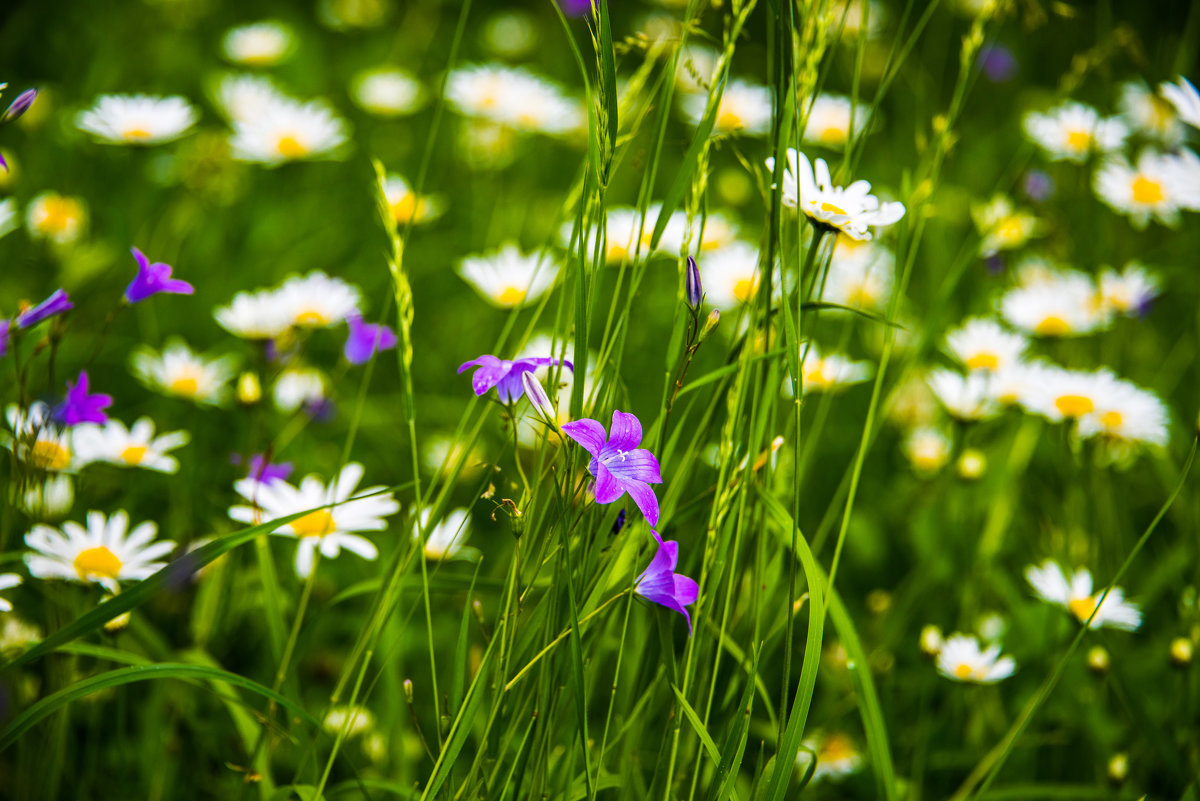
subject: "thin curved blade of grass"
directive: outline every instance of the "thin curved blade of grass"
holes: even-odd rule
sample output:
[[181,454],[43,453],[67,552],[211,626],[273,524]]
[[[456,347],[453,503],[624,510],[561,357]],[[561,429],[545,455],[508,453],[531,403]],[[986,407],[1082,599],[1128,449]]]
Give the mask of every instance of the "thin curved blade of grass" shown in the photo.
[[720,801],[732,793],[733,784],[740,768],[746,745],[753,705],[754,693],[758,676],[757,671],[759,654],[756,650],[753,664],[750,670],[752,680],[747,682],[735,711],[737,719],[727,733],[726,739],[723,745],[717,771],[707,796],[707,801]]

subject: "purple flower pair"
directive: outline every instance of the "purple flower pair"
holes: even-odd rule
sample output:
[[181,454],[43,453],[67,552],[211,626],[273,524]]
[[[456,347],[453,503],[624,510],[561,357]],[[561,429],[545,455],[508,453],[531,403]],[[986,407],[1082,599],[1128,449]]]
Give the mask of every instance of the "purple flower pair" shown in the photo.
[[[494,356],[486,354],[460,365],[457,372],[460,374],[472,366],[479,368],[472,376],[472,386],[476,396],[481,396],[493,387],[496,387],[499,398],[504,403],[514,402],[520,399],[524,393],[522,377],[525,373],[536,371],[542,367],[558,364],[560,360],[548,357],[526,358],[512,361],[500,359]],[[560,363],[573,370],[572,362],[564,359]]]

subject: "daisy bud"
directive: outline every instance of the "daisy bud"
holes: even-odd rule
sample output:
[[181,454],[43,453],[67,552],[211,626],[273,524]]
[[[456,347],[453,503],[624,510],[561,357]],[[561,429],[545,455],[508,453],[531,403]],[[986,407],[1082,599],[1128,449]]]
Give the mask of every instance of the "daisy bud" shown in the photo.
[[245,405],[252,405],[258,402],[262,396],[262,389],[257,373],[246,371],[239,376],[236,393],[238,402]]
[[403,689],[407,703],[412,704],[413,702],[413,684],[412,680],[406,678],[403,682]]
[[720,311],[714,308],[709,315],[700,334],[699,338],[701,341],[706,338],[718,325],[720,318]]
[[1176,666],[1182,668],[1189,666],[1193,659],[1194,653],[1194,648],[1193,644],[1189,639],[1182,637],[1177,637],[1171,643],[1169,649],[1169,654],[1171,662]]
[[1108,670],[1110,665],[1110,656],[1106,649],[1099,646],[1095,646],[1088,651],[1086,658],[1088,668],[1094,673],[1101,675],[1105,674]]
[[927,625],[921,631],[919,640],[921,649],[927,656],[935,656],[941,651],[944,640],[942,632],[939,627],[932,625]]
[[703,289],[700,275],[697,264],[694,258],[690,256],[687,258],[686,284],[686,297],[688,305],[695,309],[699,308],[703,299]]
[[982,451],[973,448],[964,450],[959,459],[956,466],[958,474],[963,480],[977,480],[985,473],[987,464],[986,458]]
[[546,421],[554,424],[556,417],[554,408],[544,388],[532,371],[521,372],[521,382],[525,393],[533,405]]
[[1127,753],[1116,753],[1109,761],[1107,767],[1107,772],[1109,780],[1114,784],[1122,784],[1128,775],[1129,766]]

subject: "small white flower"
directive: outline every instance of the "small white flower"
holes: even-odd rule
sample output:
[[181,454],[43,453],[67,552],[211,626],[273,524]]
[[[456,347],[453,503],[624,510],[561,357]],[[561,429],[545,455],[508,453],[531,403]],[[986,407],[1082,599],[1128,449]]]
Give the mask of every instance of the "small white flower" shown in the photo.
[[345,737],[352,737],[369,732],[374,729],[376,722],[373,713],[366,707],[359,705],[337,705],[330,708],[321,724],[327,732],[336,736],[341,734],[345,729]]
[[110,593],[118,593],[120,581],[145,579],[165,566],[164,562],[156,561],[172,551],[176,544],[171,541],[153,541],[157,534],[157,525],[151,521],[143,522],[129,532],[129,518],[125,511],[119,510],[108,517],[97,511],[88,511],[86,528],[69,520],[59,529],[44,525],[36,525],[25,537],[26,545],[34,551],[25,555],[25,562],[32,576],[45,579],[60,579],[84,583],[98,583]]
[[1040,566],[1028,566],[1024,575],[1041,600],[1066,609],[1082,624],[1092,616],[1089,628],[1094,629],[1104,627],[1133,631],[1141,626],[1141,613],[1137,605],[1125,600],[1123,590],[1119,587],[1112,587],[1101,603],[1100,598],[1102,591],[1094,593],[1092,577],[1088,570],[1081,568],[1071,575],[1060,565],[1052,560],[1046,560]]
[[1092,108],[1080,103],[1069,101],[1045,113],[1028,113],[1024,121],[1025,132],[1046,154],[1050,160],[1066,160],[1082,164],[1093,152],[1108,153],[1119,150],[1128,134],[1124,124],[1116,118],[1104,119]]
[[861,753],[852,739],[842,732],[830,731],[814,737],[807,738],[802,742],[808,750],[800,750],[797,755],[797,768],[802,772],[807,771],[815,753],[816,762],[811,781],[814,783],[823,779],[831,779],[836,780],[851,775],[860,769],[864,761]]
[[1107,443],[1119,446],[1131,446],[1141,444],[1161,447],[1166,445],[1169,439],[1169,416],[1166,406],[1158,396],[1127,381],[1118,379],[1112,382],[1105,382],[1100,391],[1094,392],[1091,398],[1093,407],[1092,411],[1079,417],[1076,430],[1079,437],[1085,439],[1097,436]]
[[[10,573],[0,574],[0,591],[6,590],[20,585],[22,581],[21,575]],[[4,598],[0,597],[0,612],[11,612],[13,608],[11,602]]]
[[17,459],[35,469],[53,472],[72,471],[81,465],[74,453],[71,430],[63,428],[55,423],[51,407],[40,401],[33,401],[26,411],[14,404],[7,407],[6,416],[12,436],[4,436],[5,445],[12,449]]
[[551,262],[549,257],[540,252],[524,253],[513,243],[505,245],[495,252],[463,259],[458,268],[459,275],[477,291],[483,299],[500,308],[511,308],[524,306],[533,303],[550,289],[557,279],[558,265]]
[[[816,224],[843,232],[855,239],[872,239],[871,228],[893,224],[904,216],[905,206],[898,202],[880,202],[878,198],[870,194],[870,184],[860,179],[843,188],[833,185],[827,165],[823,159],[817,159],[814,166],[804,154],[789,147],[787,154],[787,165],[783,178],[783,202],[785,206],[799,209]],[[775,169],[773,156],[766,161],[769,170]]]
[[865,310],[883,310],[889,301],[893,287],[895,257],[889,249],[877,242],[857,240],[848,236],[838,235],[821,297],[823,301]]
[[1163,97],[1173,105],[1181,120],[1195,128],[1200,128],[1200,93],[1192,83],[1182,76],[1180,76],[1177,83],[1163,82],[1159,88]]
[[106,143],[144,145],[157,144],[177,139],[189,130],[197,120],[197,111],[183,98],[178,96],[160,97],[144,95],[103,95],[98,98],[92,108],[79,113],[75,125]]
[[1171,148],[1180,143],[1185,132],[1179,118],[1170,102],[1154,93],[1142,81],[1131,81],[1122,85],[1119,105],[1123,116],[1132,128],[1160,141]]
[[[443,519],[427,532],[424,554],[427,559],[438,561],[444,561],[458,558],[473,559],[478,557],[478,549],[463,546],[470,533],[467,509],[459,508],[448,512]],[[418,540],[422,529],[428,526],[431,509],[425,508],[421,512],[419,525],[413,525],[413,539]]]
[[351,83],[351,95],[354,101],[367,112],[383,117],[393,117],[412,114],[425,105],[426,94],[422,85],[412,74],[402,69],[393,67],[379,67],[358,73]]
[[217,88],[217,103],[221,111],[230,121],[249,123],[259,117],[275,104],[286,103],[290,100],[275,84],[272,80],[264,76],[244,74],[227,74],[222,76]]
[[371,541],[352,532],[385,530],[388,524],[384,518],[397,512],[399,507],[391,492],[381,492],[382,486],[370,487],[354,493],[363,476],[363,466],[357,463],[348,463],[333,482],[326,486],[317,475],[309,475],[296,487],[281,479],[262,484],[251,478],[239,479],[234,485],[235,490],[252,505],[230,507],[229,516],[234,520],[249,524],[258,524],[306,510],[313,510],[297,519],[278,527],[271,533],[299,538],[295,564],[297,575],[304,578],[312,573],[318,548],[323,558],[336,558],[344,548],[370,561],[378,557],[377,548]]
[[934,426],[920,426],[910,431],[903,444],[903,450],[914,470],[922,476],[930,476],[941,470],[948,463],[953,447],[953,442],[945,432]]
[[1107,327],[1112,320],[1099,301],[1097,289],[1090,276],[1077,271],[1061,270],[1046,275],[1035,281],[1029,281],[1010,290],[999,299],[998,306],[1001,314],[1009,324],[1026,333],[1041,337],[1065,337],[1086,335]]
[[[800,343],[802,358],[800,367],[802,376],[802,389],[804,393],[817,392],[836,392],[855,384],[869,380],[873,376],[874,366],[869,362],[852,360],[839,354],[822,355],[815,343]],[[785,380],[784,387],[790,387],[790,380]]]
[[32,199],[26,209],[26,225],[31,236],[36,239],[47,238],[58,244],[69,244],[79,238],[86,226],[87,212],[84,202],[78,198],[60,195],[56,193],[47,191],[39,194]]
[[758,264],[760,256],[758,248],[751,243],[739,241],[708,254],[698,261],[706,302],[723,311],[728,311],[753,300],[758,288],[759,278]]
[[1181,163],[1177,157],[1146,150],[1140,156],[1135,168],[1122,158],[1113,158],[1106,161],[1094,175],[1094,189],[1098,197],[1113,210],[1129,216],[1134,227],[1144,228],[1152,217],[1168,227],[1175,227],[1179,221],[1179,209],[1187,204],[1185,199],[1194,196],[1199,189],[1194,186],[1186,186],[1182,183],[1193,176],[1180,169]]
[[200,404],[221,405],[228,399],[229,389],[227,385],[233,376],[236,360],[233,356],[208,357],[195,353],[182,340],[171,340],[161,354],[144,345],[133,352],[131,363],[133,374],[145,385],[151,389],[162,393],[187,399]]
[[997,195],[986,205],[972,207],[972,217],[983,238],[980,245],[980,255],[985,257],[993,255],[1003,250],[1010,250],[1018,248],[1040,233],[1041,223],[1032,213],[1016,209],[1005,195]]
[[290,161],[312,159],[329,156],[346,142],[348,137],[348,124],[322,101],[303,102],[277,96],[262,106],[254,116],[234,119],[231,147],[235,159],[273,166]]
[[1106,399],[1114,397],[1115,393],[1121,391],[1122,381],[1107,370],[1089,372],[1065,369],[1051,365],[1041,365],[1038,381],[1030,383],[1020,401],[1027,411],[1044,416],[1052,422],[1079,419],[1097,412]]
[[399,226],[405,226],[410,220],[415,224],[421,224],[437,219],[445,212],[445,203],[441,198],[427,195],[418,198],[415,191],[402,176],[395,174],[388,174],[384,180],[382,187],[392,219]]
[[294,276],[285,281],[277,291],[276,298],[286,316],[295,327],[328,328],[342,324],[348,317],[356,313],[361,299],[358,289],[339,278],[330,276],[317,269],[304,276]]
[[18,505],[30,517],[42,522],[59,520],[67,515],[73,506],[75,498],[73,482],[71,476],[64,473],[48,474],[43,481],[33,481],[27,485],[18,499]]
[[1139,316],[1144,313],[1149,303],[1159,294],[1160,286],[1159,278],[1137,262],[1129,262],[1120,273],[1107,267],[1100,276],[1099,287],[1101,302],[1110,313],[1132,316]]
[[985,649],[981,648],[979,641],[973,636],[956,633],[947,638],[937,656],[936,662],[938,671],[944,676],[956,681],[985,684],[995,683],[1012,675],[1016,667],[1015,661],[1009,656],[1000,657],[1000,645],[992,645]]
[[586,117],[577,102],[565,96],[556,85],[525,70],[497,65],[482,65],[455,69],[447,77],[445,96],[451,107],[461,114],[518,130],[560,135],[576,131],[586,123]]
[[304,405],[318,402],[325,398],[328,392],[326,380],[322,372],[313,368],[290,368],[281,372],[274,384],[273,397],[276,408],[286,414],[292,413]]
[[965,376],[951,370],[939,369],[931,372],[928,377],[930,388],[938,399],[951,415],[960,420],[969,421],[978,421],[993,418],[999,413],[999,408],[992,394],[989,377],[986,373],[974,371]]
[[167,452],[187,444],[190,438],[187,431],[177,431],[155,437],[155,424],[149,417],[141,417],[129,429],[119,420],[111,418],[103,424],[85,423],[74,427],[73,437],[77,458],[82,462],[106,462],[125,467],[139,467],[166,473],[176,473],[179,466],[178,461]]
[[246,66],[261,67],[271,66],[281,62],[292,50],[292,35],[289,27],[275,19],[261,22],[239,26],[228,30],[222,41],[222,50],[226,58],[232,62]]
[[278,290],[260,290],[252,293],[240,292],[235,295],[230,305],[217,308],[214,312],[214,317],[221,326],[234,335],[248,339],[276,339],[289,329],[294,321],[283,304]]
[[[849,97],[843,95],[828,93],[822,93],[815,98],[809,111],[803,135],[803,142],[833,149],[841,149],[852,135],[856,135],[862,128],[865,121],[866,110],[862,108],[854,109]],[[852,114],[854,126],[852,130],[851,123]]]
[[969,371],[998,371],[1017,364],[1028,346],[1028,340],[1022,335],[1006,330],[994,320],[989,318],[971,318],[946,335],[946,345],[948,352]]
[[[753,136],[761,136],[769,131],[772,117],[772,96],[769,88],[752,84],[742,80],[732,80],[726,85],[719,102],[713,128],[713,134],[743,134]],[[682,94],[680,100],[680,105],[684,115],[693,126],[698,125],[704,116],[708,100],[707,94]]]

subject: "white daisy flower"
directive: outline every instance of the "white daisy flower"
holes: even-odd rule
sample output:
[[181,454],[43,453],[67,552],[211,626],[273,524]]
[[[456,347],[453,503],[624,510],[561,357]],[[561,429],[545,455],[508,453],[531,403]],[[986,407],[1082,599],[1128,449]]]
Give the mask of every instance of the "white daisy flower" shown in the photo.
[[38,524],[25,536],[25,544],[35,552],[25,554],[25,562],[32,576],[45,579],[59,579],[84,583],[96,583],[112,594],[119,592],[119,582],[145,579],[166,565],[160,559],[175,549],[175,542],[167,540],[154,541],[158,531],[155,522],[145,521],[129,531],[129,517],[123,509],[107,517],[99,511],[88,511],[86,527],[71,521],[63,523],[61,529]]
[[85,228],[87,220],[87,209],[82,199],[60,195],[56,193],[47,191],[39,194],[32,199],[26,209],[26,225],[32,238],[38,239],[47,238],[58,244],[69,244],[79,238]]
[[823,301],[864,310],[884,310],[891,296],[894,280],[894,254],[887,248],[877,242],[856,240],[848,236],[838,235],[821,297]]
[[281,371],[274,384],[273,397],[276,408],[287,415],[307,404],[320,402],[328,395],[328,388],[326,378],[322,372],[313,368],[291,368]]
[[148,388],[165,394],[187,399],[199,404],[220,405],[227,401],[229,393],[228,383],[233,378],[236,359],[231,356],[209,357],[193,352],[185,342],[177,339],[169,342],[161,354],[145,345],[134,351],[131,361],[132,373]]
[[276,85],[272,80],[264,76],[244,74],[226,74],[221,78],[217,88],[217,104],[224,115],[231,121],[236,122],[251,123],[274,105],[289,102],[289,98]]
[[808,750],[800,750],[797,755],[797,767],[802,773],[808,770],[815,754],[816,761],[811,781],[814,783],[823,779],[840,779],[857,772],[862,766],[864,761],[863,756],[852,739],[842,732],[830,731],[815,737],[806,738],[803,743]]
[[1019,248],[1032,238],[1040,234],[1041,224],[1037,217],[1027,211],[1016,209],[1005,195],[997,195],[985,206],[973,206],[971,213],[976,226],[983,237],[980,246],[980,255],[985,257],[993,255],[1001,251]]
[[378,492],[385,487],[375,486],[354,492],[364,473],[361,463],[347,463],[336,479],[326,486],[317,475],[306,476],[298,488],[281,479],[262,484],[248,477],[235,482],[234,489],[252,505],[230,507],[228,516],[241,523],[256,524],[273,520],[305,510],[314,510],[291,522],[280,526],[271,533],[299,538],[295,566],[298,577],[305,578],[312,573],[318,548],[323,558],[336,558],[344,548],[370,561],[378,557],[377,548],[371,541],[352,532],[385,530],[388,524],[384,518],[397,512],[399,507],[391,492]]
[[[827,165],[823,159],[817,159],[814,166],[804,154],[789,147],[787,154],[788,163],[783,176],[783,204],[791,208],[798,208],[816,224],[827,229],[842,231],[854,239],[872,239],[871,227],[890,225],[902,218],[905,212],[904,204],[897,202],[881,202],[873,195],[869,194],[870,184],[862,179],[844,187],[833,186]],[[775,169],[773,156],[766,161],[769,170]]]
[[228,60],[239,65],[257,67],[267,67],[280,63],[292,51],[293,37],[289,27],[277,20],[269,20],[235,27],[227,31],[222,41],[222,52]]
[[1000,410],[992,394],[989,376],[982,371],[974,371],[965,376],[951,370],[939,369],[931,372],[927,378],[930,388],[941,403],[952,416],[962,421],[979,421],[994,418]]
[[477,291],[483,299],[500,308],[511,308],[524,306],[533,303],[550,289],[557,279],[558,265],[551,263],[550,258],[541,252],[522,253],[516,244],[508,243],[495,252],[464,258],[458,267],[458,274]]
[[[874,366],[869,362],[852,360],[839,354],[822,355],[815,343],[800,343],[802,361],[800,367],[802,375],[802,389],[803,393],[818,392],[837,392],[855,384],[869,380],[873,376]],[[791,383],[790,379],[784,382],[785,387],[790,388]]]
[[[769,88],[753,84],[738,78],[727,83],[720,99],[713,127],[713,134],[743,134],[753,136],[761,136],[770,130],[772,111],[772,94]],[[704,116],[708,100],[707,94],[683,94],[680,98],[680,106],[684,115],[693,126],[699,125]]]
[[1041,600],[1066,609],[1082,624],[1096,612],[1089,625],[1091,629],[1106,627],[1133,631],[1141,626],[1141,613],[1137,605],[1125,600],[1123,589],[1113,586],[1096,609],[1102,590],[1093,594],[1093,581],[1089,571],[1080,567],[1072,576],[1060,565],[1052,560],[1046,560],[1040,565],[1027,567],[1025,577]]
[[1135,261],[1127,263],[1120,273],[1110,268],[1105,268],[1101,274],[1099,284],[1101,302],[1110,313],[1134,317],[1144,314],[1150,302],[1160,293],[1160,281],[1158,276],[1150,272],[1141,264]]
[[586,116],[577,102],[566,97],[556,85],[525,70],[491,64],[454,69],[448,76],[444,93],[452,108],[465,116],[477,118],[518,130],[560,135],[576,131],[586,123]]
[[757,291],[760,279],[758,265],[760,255],[757,246],[743,241],[737,241],[728,246],[708,254],[698,261],[706,302],[723,311],[728,311],[753,300]]
[[1061,270],[1048,275],[1042,280],[1018,286],[1005,293],[999,300],[998,305],[1001,315],[1012,326],[1031,335],[1042,337],[1064,337],[1085,335],[1107,327],[1112,320],[1098,300],[1098,292],[1090,276],[1074,270]]
[[946,347],[950,355],[970,371],[998,371],[1020,363],[1021,358],[1028,346],[1026,336],[1008,331],[993,319],[977,317],[968,319],[946,335]]
[[1093,152],[1108,153],[1118,150],[1123,144],[1128,132],[1124,124],[1116,118],[1102,119],[1095,109],[1080,103],[1068,101],[1045,113],[1030,112],[1025,116],[1024,127],[1026,135],[1042,149],[1050,160],[1066,160],[1082,164]]
[[110,144],[150,145],[171,141],[185,134],[195,123],[198,117],[196,110],[184,98],[177,96],[160,97],[145,95],[101,95],[92,108],[79,113],[76,118],[76,126],[93,135],[103,142]]
[[1162,447],[1169,441],[1169,416],[1166,406],[1158,396],[1125,380],[1106,383],[1103,392],[1097,392],[1092,399],[1093,407],[1092,411],[1078,418],[1076,434],[1083,439],[1098,437],[1107,443],[1118,446],[1132,446],[1140,444]]
[[1005,406],[1024,405],[1026,399],[1035,393],[1047,375],[1061,368],[1042,362],[1017,362],[1001,367],[990,374],[991,395],[996,401]]
[[[676,210],[668,219],[659,242],[659,250],[676,257],[686,251],[714,251],[727,246],[737,238],[738,226],[728,217],[719,212],[713,212],[703,219],[697,215],[689,221],[686,211]],[[642,234],[642,253],[648,253],[654,229],[661,212],[661,203],[648,206],[645,227]],[[634,222],[636,226],[637,216],[635,211]],[[694,244],[699,237],[699,245]],[[703,222],[703,233],[700,229]]]
[[213,315],[221,326],[234,335],[248,339],[276,339],[289,329],[294,321],[283,304],[278,290],[261,290],[254,292],[238,292],[229,305],[216,308]]
[[937,669],[942,675],[955,681],[986,684],[995,683],[1012,675],[1016,667],[1015,661],[1009,656],[1000,657],[1000,645],[992,645],[985,649],[981,648],[978,639],[972,636],[956,633],[946,639],[936,658]]
[[422,84],[410,73],[397,67],[379,67],[359,72],[351,82],[351,97],[365,111],[383,117],[393,117],[412,114],[425,105],[426,94]]
[[1131,81],[1122,85],[1119,104],[1122,115],[1128,122],[1130,127],[1171,147],[1179,144],[1183,140],[1184,130],[1179,118],[1170,102],[1156,94],[1140,81]]
[[[479,555],[478,549],[463,546],[470,533],[468,514],[467,509],[459,508],[448,512],[443,519],[427,532],[424,554],[428,560],[445,561],[457,558],[474,559]],[[413,527],[413,541],[419,540],[421,529],[428,526],[431,509],[425,507],[420,514],[420,524]]]
[[953,448],[953,443],[949,436],[937,426],[918,426],[911,430],[902,445],[902,450],[915,471],[922,476],[930,476],[941,470],[949,461]]
[[382,187],[391,216],[397,226],[404,226],[411,220],[415,225],[433,221],[445,212],[445,201],[439,197],[426,195],[418,198],[414,190],[402,176],[395,174],[388,174],[384,180]]
[[[860,132],[865,121],[865,109],[853,109],[850,98],[844,95],[829,93],[821,93],[815,97],[810,108],[803,135],[803,143],[835,149],[842,149],[848,139]],[[853,115],[853,130],[851,126],[852,111]]]
[[72,477],[64,473],[48,474],[42,481],[29,481],[17,499],[19,507],[30,517],[43,522],[57,520],[66,516],[73,506],[75,498]]
[[52,408],[40,401],[33,401],[26,411],[14,404],[7,407],[6,415],[12,437],[4,436],[5,445],[12,449],[17,459],[36,469],[53,472],[73,470],[82,465],[74,453],[71,430],[62,427],[55,423]]
[[347,123],[322,101],[302,102],[282,97],[278,97],[261,107],[253,117],[233,120],[233,133],[230,144],[235,159],[274,166],[290,161],[312,159],[328,156],[347,141],[349,129]]
[[1122,381],[1108,370],[1089,372],[1065,369],[1051,365],[1043,365],[1040,370],[1039,381],[1030,383],[1020,401],[1026,411],[1044,416],[1052,422],[1079,419],[1096,412],[1106,400],[1121,390]]
[[[0,574],[0,591],[6,590],[20,585],[22,581],[21,575],[10,573]],[[13,608],[11,602],[4,598],[0,597],[0,612],[11,612]]]
[[1142,152],[1135,168],[1122,158],[1110,158],[1097,170],[1093,182],[1094,190],[1100,199],[1116,212],[1127,215],[1136,228],[1144,228],[1152,217],[1168,227],[1175,227],[1179,221],[1179,209],[1186,204],[1183,199],[1196,194],[1196,188],[1181,186],[1181,180],[1189,176],[1181,169],[1178,157],[1147,150]]
[[357,313],[361,297],[358,289],[339,278],[332,277],[321,271],[315,270],[304,276],[294,276],[285,281],[275,294],[283,313],[296,327],[329,328],[343,323],[348,317]]
[[1177,83],[1163,82],[1159,88],[1161,94],[1175,109],[1182,121],[1196,128],[1200,128],[1200,95],[1195,86],[1181,75]]
[[155,423],[148,417],[141,417],[129,429],[119,420],[111,418],[103,424],[86,423],[76,426],[73,431],[73,441],[78,459],[84,463],[105,462],[124,467],[140,467],[165,473],[174,473],[178,471],[178,460],[168,452],[189,443],[190,437],[187,431],[176,431],[155,437]]

